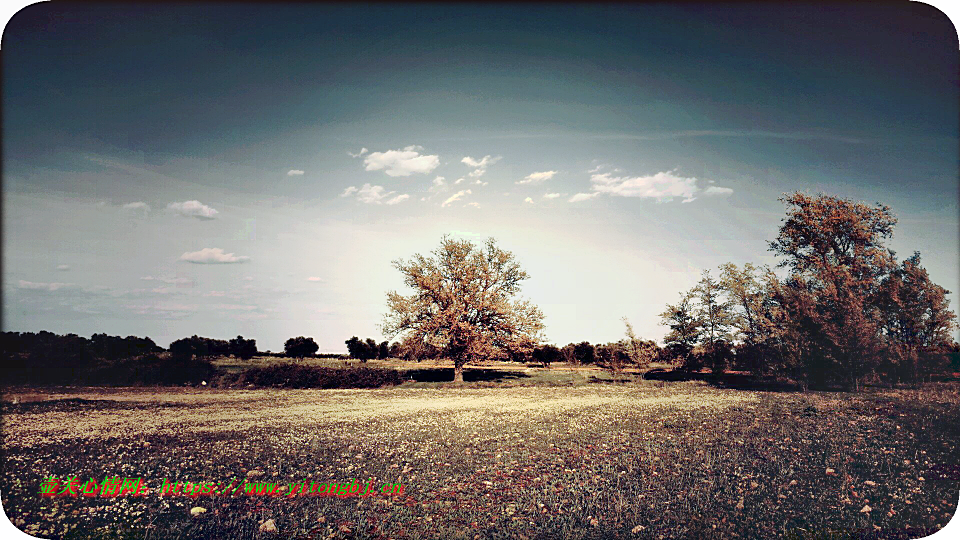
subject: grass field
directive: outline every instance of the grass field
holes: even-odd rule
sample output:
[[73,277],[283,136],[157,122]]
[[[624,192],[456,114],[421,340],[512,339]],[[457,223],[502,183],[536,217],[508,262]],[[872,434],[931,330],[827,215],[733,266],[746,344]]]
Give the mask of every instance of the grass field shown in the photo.
[[[875,391],[862,394],[770,392],[718,389],[700,382],[588,382],[599,373],[531,369],[529,378],[570,379],[553,385],[513,385],[518,379],[485,381],[498,387],[459,388],[436,382],[418,382],[381,390],[234,390],[183,388],[20,390],[4,395],[2,503],[8,516],[23,530],[40,537],[99,538],[425,538],[837,538],[847,536],[917,539],[944,526],[956,510],[960,483],[960,386],[945,383],[920,390]],[[140,477],[152,491],[164,480],[228,482],[235,478],[284,483],[307,479],[322,482],[375,481],[404,484],[402,496],[365,498],[213,496],[162,498],[154,492],[138,498],[40,498],[40,481],[48,477]],[[268,518],[276,525],[277,533],[257,531]],[[198,506],[208,511],[193,517],[189,510]]]

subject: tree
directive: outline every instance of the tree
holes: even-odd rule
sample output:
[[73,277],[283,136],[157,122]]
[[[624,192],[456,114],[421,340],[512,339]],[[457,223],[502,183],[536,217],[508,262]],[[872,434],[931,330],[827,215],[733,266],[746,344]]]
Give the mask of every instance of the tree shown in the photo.
[[518,299],[521,282],[528,278],[511,253],[498,248],[492,237],[481,248],[466,240],[456,240],[444,235],[439,248],[428,258],[418,254],[408,261],[398,260],[393,264],[404,276],[405,284],[415,292],[405,297],[394,291],[387,293],[388,311],[384,318],[383,333],[391,337],[402,334],[412,340],[431,344],[439,348],[444,356],[454,360],[454,382],[463,382],[463,365],[511,351],[522,350],[539,341],[543,326],[543,315],[537,307],[528,301]]
[[561,351],[555,345],[547,344],[538,347],[534,350],[533,355],[534,361],[541,363],[544,367],[549,368],[550,364],[561,360]]
[[390,355],[389,341],[384,341],[379,344],[377,357],[380,359],[387,359]]
[[234,355],[236,357],[244,360],[248,360],[254,357],[257,353],[256,341],[253,339],[245,339],[241,336],[237,336],[236,338],[230,340],[229,345],[230,354]]
[[665,311],[661,313],[662,323],[670,328],[670,332],[664,337],[666,348],[673,358],[679,359],[682,365],[686,366],[691,352],[700,340],[701,330],[701,323],[693,303],[693,292],[689,291],[682,294],[680,300],[677,304],[668,304]]
[[775,341],[777,329],[772,320],[774,308],[768,283],[771,279],[775,280],[776,276],[768,269],[761,270],[750,263],[744,264],[742,270],[730,262],[721,266],[720,286],[727,295],[731,313],[731,323],[734,334],[734,339],[738,341],[736,348],[736,359],[740,368],[745,368],[756,373],[768,371],[775,359]]
[[574,355],[577,364],[583,365],[586,364],[592,364],[596,362],[596,349],[591,343],[584,341],[574,346]]
[[313,356],[319,348],[318,344],[314,341],[312,337],[307,337],[299,336],[287,340],[284,345],[285,355],[289,357],[301,358]]
[[882,319],[881,329],[885,339],[889,362],[897,372],[897,378],[916,381],[946,362],[952,340],[949,332],[955,327],[955,314],[948,309],[947,291],[930,280],[927,271],[920,265],[920,253],[915,253],[888,275],[881,285],[877,297]]
[[646,368],[654,360],[659,356],[659,347],[654,341],[650,340],[645,341],[637,337],[631,324],[627,318],[623,317],[622,319],[625,325],[626,340],[625,347],[629,356],[630,362],[641,368]]
[[875,207],[823,195],[812,197],[798,192],[780,199],[790,207],[776,240],[770,243],[770,250],[785,259],[778,266],[790,268],[791,273],[786,282],[775,289],[775,299],[782,309],[782,323],[791,345],[787,348],[794,357],[787,359],[790,365],[801,370],[806,381],[822,384],[835,380],[858,391],[863,380],[881,362],[883,349],[879,331],[882,315],[875,301],[882,277],[894,267],[893,253],[882,244],[892,233],[896,220],[888,207],[879,204]]
[[730,308],[730,304],[723,297],[723,291],[720,283],[713,278],[709,270],[705,270],[700,281],[693,291],[699,302],[699,313],[698,317],[702,324],[704,342],[703,346],[710,364],[711,369],[717,372],[722,372],[725,368],[725,359],[729,352],[729,331],[733,318]]

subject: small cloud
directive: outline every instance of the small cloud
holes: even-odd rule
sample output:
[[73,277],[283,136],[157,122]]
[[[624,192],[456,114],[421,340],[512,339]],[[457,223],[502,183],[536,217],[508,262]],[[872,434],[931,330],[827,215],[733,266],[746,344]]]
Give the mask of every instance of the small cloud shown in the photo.
[[462,190],[452,195],[443,202],[440,206],[444,207],[454,202],[463,198],[463,197],[472,193],[468,188],[467,190]]
[[203,294],[201,295],[204,297],[222,297],[226,295],[223,291],[210,291]]
[[356,153],[346,152],[353,158],[358,158],[362,156],[368,152],[367,148],[363,147],[360,151],[360,152]]
[[469,206],[477,208],[480,208],[480,204],[476,202],[471,202],[464,206]]
[[69,271],[71,268],[71,266],[66,264],[61,264],[56,267],[57,272],[58,271]]
[[572,203],[579,202],[590,199],[596,197],[599,193],[595,192],[593,193],[578,193],[571,197],[568,201]]
[[525,203],[534,204],[534,202],[532,198],[528,197],[527,196],[524,200]]
[[247,256],[237,256],[232,253],[225,253],[223,249],[219,248],[205,248],[195,252],[186,252],[182,254],[179,260],[196,264],[229,264],[247,262],[250,258]]
[[151,211],[151,207],[147,203],[140,201],[135,202],[124,204],[120,207],[124,211],[133,214],[145,215]]
[[707,196],[728,196],[733,193],[733,189],[729,188],[714,186],[710,186],[702,193]]
[[651,198],[660,202],[669,201],[675,198],[683,198],[685,203],[694,200],[699,190],[696,178],[678,176],[672,171],[666,171],[647,176],[631,177],[614,177],[609,173],[598,173],[591,176],[592,189],[597,193],[604,193],[624,197]]
[[305,174],[305,171],[301,170],[290,170],[287,172],[287,176],[301,176]]
[[195,284],[193,280],[183,277],[161,277],[145,276],[140,278],[140,280],[147,281],[159,281],[163,283],[175,285],[179,287],[193,287]]
[[468,174],[471,177],[479,177],[485,174],[487,167],[498,162],[501,158],[501,156],[494,157],[487,155],[479,160],[475,160],[469,156],[462,158],[461,162],[472,168],[476,169]]
[[371,152],[364,160],[366,171],[383,170],[388,176],[395,177],[401,176],[405,177],[415,173],[425,174],[434,170],[440,164],[438,155],[422,155],[418,152],[423,148],[418,146],[408,146],[401,150],[389,150],[385,152]]
[[459,184],[465,181],[465,179],[461,177],[462,178],[458,178],[454,183],[455,184]]
[[320,277],[312,276],[305,279],[309,282],[325,282],[325,280]]
[[56,291],[62,288],[72,287],[74,285],[67,283],[52,283],[32,282],[23,280],[19,280],[18,284],[18,288],[28,290],[33,290]]
[[196,200],[190,200],[190,201],[169,203],[167,209],[186,217],[192,217],[203,220],[213,220],[218,213],[218,211]]
[[523,179],[514,183],[518,184],[537,184],[543,182],[552,178],[559,171],[543,171],[541,172],[534,172],[527,176]]
[[548,199],[555,199],[560,197],[562,195],[559,193],[547,193],[543,195],[543,198]]
[[478,179],[473,183],[476,185],[484,186],[488,185],[488,182],[482,181]]
[[341,196],[347,196],[355,192],[357,200],[366,204],[383,204],[392,205],[400,203],[409,198],[409,194],[396,194],[396,190],[387,192],[383,186],[373,185],[366,183],[359,190],[353,187],[346,189]]

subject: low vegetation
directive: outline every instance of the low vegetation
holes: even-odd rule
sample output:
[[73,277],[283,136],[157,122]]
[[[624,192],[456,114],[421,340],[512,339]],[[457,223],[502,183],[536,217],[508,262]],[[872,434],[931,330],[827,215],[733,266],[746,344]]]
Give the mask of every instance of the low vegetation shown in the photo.
[[[625,385],[601,383],[564,388],[398,388],[379,390],[197,390],[38,391],[6,395],[2,489],[4,510],[17,526],[39,537],[100,538],[264,538],[258,527],[272,519],[281,538],[710,538],[718,537],[855,538],[920,538],[944,526],[956,510],[960,475],[956,459],[960,437],[960,388],[955,383],[930,385],[920,390],[882,390],[857,393],[791,393],[721,390],[699,382],[672,383],[640,381]],[[338,498],[201,497],[39,498],[39,482],[48,477],[102,478],[115,475],[141,477],[152,488],[164,480],[229,482],[233,478],[275,482],[375,480],[405,485],[402,497]],[[190,510],[199,506],[207,511],[192,517]]]

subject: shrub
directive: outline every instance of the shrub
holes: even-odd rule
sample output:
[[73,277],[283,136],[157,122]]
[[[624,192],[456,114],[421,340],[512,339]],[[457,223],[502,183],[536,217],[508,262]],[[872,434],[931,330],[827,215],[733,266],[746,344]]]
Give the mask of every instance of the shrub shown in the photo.
[[254,386],[292,388],[377,388],[402,383],[402,378],[398,370],[361,367],[341,369],[285,363],[251,369],[226,377],[223,381],[229,384],[253,384]]

